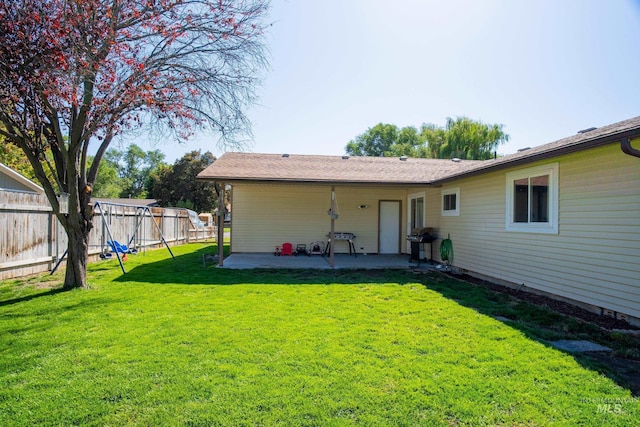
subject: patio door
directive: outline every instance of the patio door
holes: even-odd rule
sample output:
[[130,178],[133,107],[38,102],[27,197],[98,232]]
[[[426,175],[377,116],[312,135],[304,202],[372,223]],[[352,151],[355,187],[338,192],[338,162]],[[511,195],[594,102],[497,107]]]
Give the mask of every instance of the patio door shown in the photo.
[[379,201],[379,254],[399,254],[401,246],[401,201]]

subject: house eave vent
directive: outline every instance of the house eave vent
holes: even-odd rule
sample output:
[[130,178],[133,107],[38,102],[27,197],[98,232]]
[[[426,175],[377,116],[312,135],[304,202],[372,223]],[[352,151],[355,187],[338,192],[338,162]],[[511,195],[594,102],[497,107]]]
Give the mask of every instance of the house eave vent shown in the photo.
[[590,132],[597,129],[596,127],[592,127],[588,128],[585,129],[581,130],[580,130],[576,133],[581,134],[582,134]]

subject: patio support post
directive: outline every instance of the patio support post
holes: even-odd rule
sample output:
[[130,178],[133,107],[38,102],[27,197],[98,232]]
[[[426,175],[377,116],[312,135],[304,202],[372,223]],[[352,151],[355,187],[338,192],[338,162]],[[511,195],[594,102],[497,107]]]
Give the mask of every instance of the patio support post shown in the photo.
[[217,234],[218,256],[218,266],[221,267],[223,266],[224,258],[224,228],[225,206],[224,200],[225,188],[225,182],[219,182],[218,200],[217,225]]
[[330,210],[331,223],[329,239],[330,245],[330,256],[329,263],[332,268],[335,267],[334,250],[334,243],[335,221],[335,186],[332,186],[331,189],[331,212]]

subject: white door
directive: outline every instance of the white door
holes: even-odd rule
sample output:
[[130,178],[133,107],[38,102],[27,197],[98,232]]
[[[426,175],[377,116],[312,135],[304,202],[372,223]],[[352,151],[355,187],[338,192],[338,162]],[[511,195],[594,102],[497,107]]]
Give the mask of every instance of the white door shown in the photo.
[[379,201],[379,254],[400,254],[400,239],[401,217],[401,201]]

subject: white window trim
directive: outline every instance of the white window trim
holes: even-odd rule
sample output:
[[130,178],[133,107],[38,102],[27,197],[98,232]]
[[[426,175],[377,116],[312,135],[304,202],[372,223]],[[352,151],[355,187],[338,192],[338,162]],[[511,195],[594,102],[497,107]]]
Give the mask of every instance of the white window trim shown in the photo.
[[[441,192],[441,216],[460,216],[460,190],[459,186],[454,188],[444,189]],[[447,195],[452,195],[452,194],[456,196],[456,210],[444,210],[444,197]]]
[[[558,234],[558,206],[559,194],[558,163],[553,163],[535,167],[513,171],[506,174],[506,198],[505,221],[505,227],[506,231],[516,232],[535,233]],[[543,223],[517,223],[513,221],[514,180],[531,177],[547,175],[549,176],[549,222]]]

